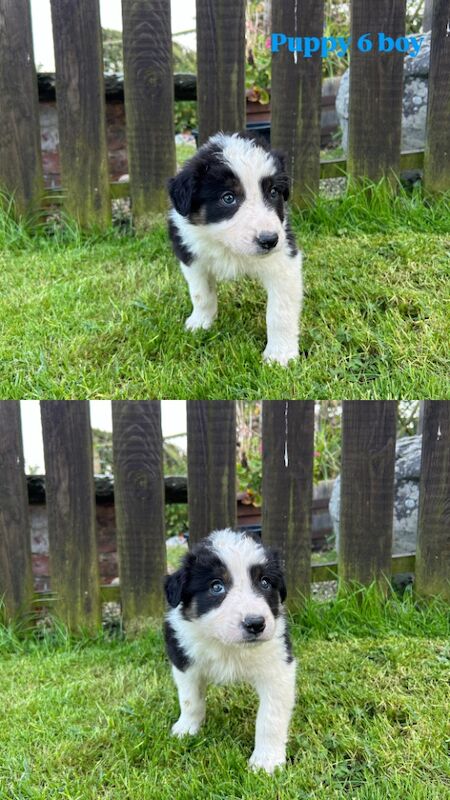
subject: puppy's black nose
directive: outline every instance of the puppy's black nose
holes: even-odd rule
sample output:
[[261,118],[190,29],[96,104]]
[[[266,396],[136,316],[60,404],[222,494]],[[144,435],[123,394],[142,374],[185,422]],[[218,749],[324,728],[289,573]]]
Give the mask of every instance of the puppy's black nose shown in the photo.
[[262,231],[256,239],[258,245],[264,250],[268,251],[272,249],[277,245],[279,237],[277,233],[267,232]]
[[244,618],[242,625],[247,632],[256,635],[262,633],[265,627],[265,620],[263,616],[249,615]]

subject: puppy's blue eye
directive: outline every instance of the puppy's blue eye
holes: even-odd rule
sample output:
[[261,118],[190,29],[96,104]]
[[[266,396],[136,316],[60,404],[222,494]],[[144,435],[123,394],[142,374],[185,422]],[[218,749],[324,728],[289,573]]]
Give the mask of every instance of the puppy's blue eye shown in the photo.
[[221,198],[222,202],[226,204],[227,205],[231,205],[235,203],[236,202],[236,198],[234,193],[232,192],[227,192],[223,194]]
[[270,196],[272,199],[276,199],[278,196],[279,192],[277,188],[276,187],[272,187],[270,191]]
[[271,586],[270,580],[267,577],[263,576],[260,580],[260,584],[263,589],[269,589]]
[[214,580],[210,585],[210,590],[212,594],[216,594],[217,595],[221,594],[225,591],[225,587],[222,581],[218,580]]

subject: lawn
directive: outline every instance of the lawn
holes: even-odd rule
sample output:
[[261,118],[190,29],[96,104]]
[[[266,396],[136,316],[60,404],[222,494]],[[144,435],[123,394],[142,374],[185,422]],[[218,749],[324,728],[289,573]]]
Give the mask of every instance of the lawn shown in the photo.
[[125,228],[115,228],[101,235],[82,235],[71,223],[57,223],[31,232],[25,225],[15,225],[3,215],[0,219],[0,398],[244,398],[450,398],[450,196],[428,204],[417,190],[411,196],[402,191],[392,200],[382,187],[351,193],[338,200],[320,199],[314,210],[293,213],[293,225],[305,254],[305,294],[300,359],[286,369],[262,364],[261,354],[265,345],[265,295],[252,281],[219,286],[219,319],[211,330],[191,335],[182,326],[191,309],[187,288],[170,248],[163,218],[156,218],[152,231],[140,239]]
[[382,606],[368,593],[321,604],[312,601],[292,622],[294,650],[298,660],[298,696],[289,738],[287,768],[272,777],[248,771],[246,762],[252,750],[256,706],[254,695],[243,686],[209,688],[207,721],[201,733],[188,740],[171,739],[168,729],[177,716],[177,703],[158,625],[134,641],[100,634],[96,640],[72,640],[62,632],[48,632],[40,641],[30,635],[20,639],[9,631],[0,629],[2,720],[0,728],[0,797],[10,800],[174,800],[332,800],[337,797],[358,800],[445,800],[450,797],[450,728],[448,711],[450,667],[450,625],[448,609],[436,603],[419,610],[408,595]]

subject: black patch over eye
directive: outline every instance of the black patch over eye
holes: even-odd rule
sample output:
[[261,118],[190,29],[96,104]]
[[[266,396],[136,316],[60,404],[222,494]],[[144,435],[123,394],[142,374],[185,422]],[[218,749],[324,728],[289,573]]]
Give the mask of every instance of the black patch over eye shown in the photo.
[[233,205],[236,201],[236,197],[234,193],[229,191],[224,193],[221,197],[221,201],[226,205]]

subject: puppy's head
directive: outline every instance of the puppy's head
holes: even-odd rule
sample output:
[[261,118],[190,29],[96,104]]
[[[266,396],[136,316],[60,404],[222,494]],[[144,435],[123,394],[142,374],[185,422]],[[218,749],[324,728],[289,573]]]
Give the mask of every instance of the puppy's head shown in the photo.
[[284,168],[284,157],[279,153],[271,150],[265,141],[245,133],[229,135],[219,133],[210,139],[169,183],[169,192],[173,206],[177,212],[199,228],[202,237],[219,242],[226,248],[239,255],[265,256],[282,249],[286,240],[285,219],[285,203],[289,195],[289,181]]
[[228,529],[215,532],[197,544],[186,556],[179,570],[166,578],[165,589],[168,602],[174,608],[181,604],[181,611],[185,619],[195,624],[200,634],[207,639],[215,639],[227,644],[252,643],[266,641],[272,638],[275,632],[275,623],[287,593],[279,558],[275,553],[244,533],[237,533]]

